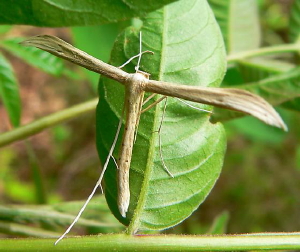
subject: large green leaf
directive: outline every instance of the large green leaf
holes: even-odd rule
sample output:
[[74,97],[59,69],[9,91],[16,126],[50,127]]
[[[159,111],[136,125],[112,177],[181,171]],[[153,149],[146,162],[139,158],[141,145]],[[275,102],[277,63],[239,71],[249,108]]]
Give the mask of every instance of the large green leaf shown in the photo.
[[22,59],[26,62],[44,71],[53,75],[58,76],[62,73],[65,68],[65,66],[60,58],[54,56],[47,52],[38,49],[33,47],[25,47],[20,45],[19,42],[20,42],[24,40],[24,38],[10,38],[12,39],[8,39],[1,41],[0,42],[0,46],[4,48],[9,51],[9,52]]
[[[157,131],[160,124],[163,108],[163,104],[159,104],[154,108],[142,114],[133,153],[130,171],[130,182],[131,200],[126,219],[122,218],[117,207],[117,187],[116,176],[117,170],[112,161],[105,176],[106,197],[111,210],[118,219],[125,224],[130,224],[129,232],[134,232],[138,230],[168,228],[182,221],[192,213],[207,196],[218,178],[222,166],[225,148],[225,139],[223,127],[219,124],[211,124],[207,113],[191,109],[174,98],[169,98],[165,118],[163,122],[161,135],[162,141],[162,152],[165,162],[174,178],[170,177],[164,169],[160,158]],[[226,67],[224,44],[219,28],[206,1],[202,0],[182,0],[150,14],[143,19],[143,50],[153,50],[155,55],[144,55],[141,63],[143,71],[150,73],[152,79],[168,81],[190,85],[213,86],[218,86],[222,80]],[[119,84],[103,78],[99,85],[100,100],[97,110],[97,145],[101,160],[105,159],[113,139],[122,109],[124,96],[124,88]],[[111,64],[117,66],[122,64],[129,58],[138,53],[138,31],[130,27],[118,38],[112,53]],[[136,61],[127,67],[126,71],[133,72]],[[113,155],[118,157],[118,148]],[[210,109],[210,106],[201,106]]]
[[138,16],[142,16],[149,12],[159,8],[177,0],[154,0],[145,2],[137,0],[106,0],[90,1],[68,0],[24,0],[20,1],[12,0],[6,0],[4,1],[0,1],[0,24],[22,24],[38,26],[60,27],[67,26],[100,25],[98,24],[110,23],[124,20]]
[[300,2],[296,0],[295,0],[292,5],[291,10],[289,24],[289,34],[290,40],[294,42],[298,40],[299,40],[300,30],[299,32],[300,22]]
[[17,127],[20,124],[21,106],[19,91],[18,85],[12,68],[8,61],[0,54],[0,96],[9,116],[11,122],[13,126]]
[[227,49],[228,53],[230,54],[246,50],[254,49],[259,47],[260,43],[260,28],[258,12],[257,4],[256,0],[208,0],[213,10],[217,20],[221,28]]

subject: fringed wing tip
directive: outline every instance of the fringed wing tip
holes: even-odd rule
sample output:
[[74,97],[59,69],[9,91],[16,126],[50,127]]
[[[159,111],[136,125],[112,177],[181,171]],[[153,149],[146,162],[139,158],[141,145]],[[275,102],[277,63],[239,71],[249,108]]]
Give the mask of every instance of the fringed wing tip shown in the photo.
[[67,43],[60,39],[54,36],[48,35],[40,35],[36,36],[30,37],[29,38],[19,43],[20,44],[24,46],[27,46],[36,47],[45,51],[49,52],[58,56],[57,54],[60,54],[62,50],[61,45],[67,44]]
[[34,46],[35,43],[38,42],[42,41],[48,38],[48,39],[53,37],[54,36],[46,35],[36,35],[38,36],[33,36],[28,38],[23,41],[22,40],[19,44],[26,46]]
[[288,128],[280,116],[272,106],[265,100],[261,97],[255,94],[253,94],[245,90],[237,89],[224,89],[224,93],[227,93],[226,98],[225,107],[233,109],[242,112],[246,113],[255,117],[269,125],[277,127],[283,129],[284,131],[288,131]]
[[289,131],[287,126],[284,122],[281,117],[273,107],[273,106],[261,97],[257,96],[258,95],[250,94],[253,98],[253,102],[256,106],[260,107],[259,108],[252,110],[250,114],[254,116],[268,124],[282,129],[285,131]]
[[277,113],[272,116],[272,117],[265,121],[268,124],[282,129],[286,132],[288,131],[288,127],[287,126],[282,119],[278,113],[274,110],[275,113]]

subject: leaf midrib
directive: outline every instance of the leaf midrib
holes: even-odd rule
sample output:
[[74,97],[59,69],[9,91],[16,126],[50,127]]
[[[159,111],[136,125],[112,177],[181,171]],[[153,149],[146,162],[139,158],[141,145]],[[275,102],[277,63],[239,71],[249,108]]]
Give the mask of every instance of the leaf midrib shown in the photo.
[[[155,154],[155,147],[157,140],[158,133],[153,133],[150,142],[150,147],[148,153],[147,166],[146,164],[145,174],[142,185],[138,202],[132,218],[130,223],[126,231],[127,234],[131,234],[135,233],[138,229],[140,225],[140,213],[143,211],[145,204],[149,186],[150,178],[152,172],[153,166],[153,161]],[[166,41],[167,28],[166,24],[167,8],[163,7],[162,11],[163,19],[162,26],[163,24],[162,40],[162,44],[160,53],[161,55],[160,65],[158,79],[162,81],[163,75],[164,57],[165,53]],[[155,113],[152,131],[153,132],[158,128],[160,115],[161,114],[159,106],[155,106]]]

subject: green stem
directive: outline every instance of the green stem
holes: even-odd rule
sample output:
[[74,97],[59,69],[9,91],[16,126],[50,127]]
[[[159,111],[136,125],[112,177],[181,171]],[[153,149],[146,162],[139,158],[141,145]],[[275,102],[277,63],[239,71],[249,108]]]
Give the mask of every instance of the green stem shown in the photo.
[[26,125],[22,126],[0,135],[0,147],[1,147],[33,135],[42,131],[47,128],[66,121],[72,118],[76,117],[89,111],[94,111],[98,101],[98,98],[97,98],[90,101],[82,103],[61,111],[52,114],[48,116],[44,117]]
[[300,249],[300,233],[278,233],[272,234],[264,233],[262,234],[236,235],[204,236],[168,235],[144,235],[130,236],[122,234],[109,235],[91,236],[63,239],[58,245],[54,246],[54,239],[6,239],[0,240],[0,247],[8,251],[32,250],[35,251],[52,251],[56,250],[67,251],[219,251],[257,250],[274,249],[279,249],[283,250],[292,249]]
[[294,44],[285,44],[276,46],[272,46],[263,48],[259,48],[254,50],[246,51],[233,54],[227,56],[227,61],[229,63],[227,64],[236,62],[236,61],[251,57],[255,57],[265,55],[279,53],[285,53],[298,51],[299,53],[300,49],[300,44],[292,43]]

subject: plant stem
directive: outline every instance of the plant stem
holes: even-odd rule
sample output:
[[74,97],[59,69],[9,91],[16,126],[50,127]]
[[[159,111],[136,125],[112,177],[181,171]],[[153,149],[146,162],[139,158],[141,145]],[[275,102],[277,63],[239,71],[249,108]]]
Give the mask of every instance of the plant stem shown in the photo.
[[47,251],[59,250],[64,251],[219,251],[257,250],[274,249],[300,249],[300,233],[275,233],[270,234],[266,233],[260,234],[238,235],[202,236],[170,235],[144,235],[130,236],[122,234],[93,236],[89,236],[78,238],[68,238],[60,242],[58,245],[54,246],[54,239],[6,239],[0,240],[0,248],[5,248],[5,251],[18,251],[22,250]]
[[272,46],[268,47],[260,48],[253,50],[236,53],[232,54],[227,56],[227,60],[228,64],[236,62],[236,61],[251,57],[255,57],[265,55],[279,53],[285,53],[298,51],[299,53],[300,49],[300,44],[294,43],[292,44],[285,44],[276,46]]
[[97,98],[90,101],[82,103],[58,112],[52,114],[44,117],[26,125],[22,126],[0,135],[0,147],[7,145],[14,142],[28,137],[38,133],[42,131],[47,128],[51,127],[57,124],[61,123],[78,116],[87,112],[95,110],[99,98]]

